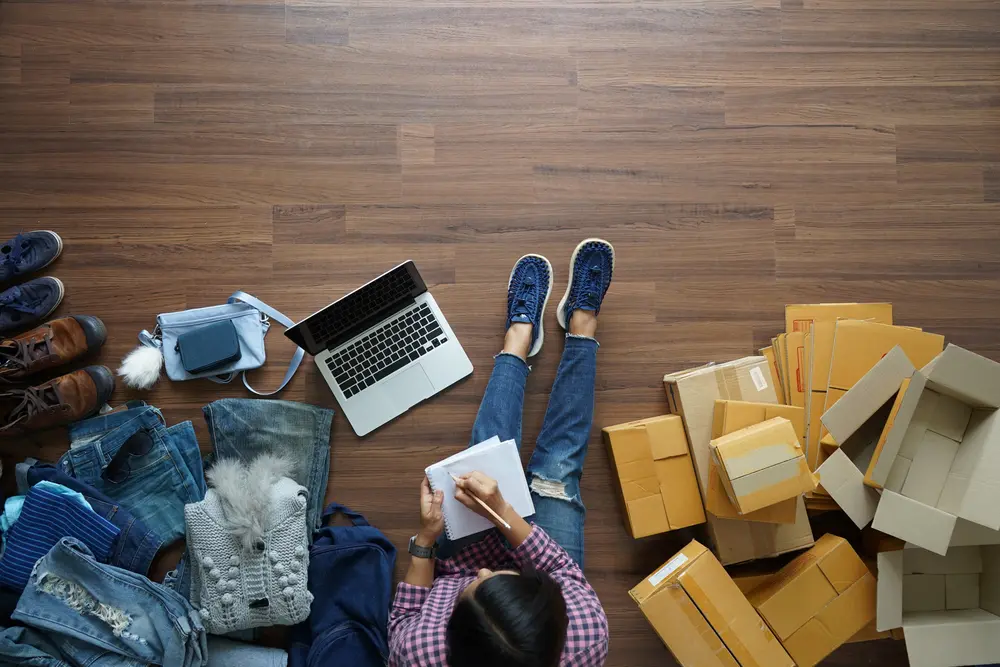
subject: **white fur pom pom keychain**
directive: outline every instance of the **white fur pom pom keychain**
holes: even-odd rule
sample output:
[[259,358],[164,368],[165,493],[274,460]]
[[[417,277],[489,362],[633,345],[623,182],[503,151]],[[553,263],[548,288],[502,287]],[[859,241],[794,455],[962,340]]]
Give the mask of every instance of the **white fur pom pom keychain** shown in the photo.
[[164,361],[161,349],[161,341],[156,335],[144,330],[139,335],[140,345],[129,353],[123,360],[117,372],[119,376],[123,378],[128,386],[138,389],[151,389],[158,380]]

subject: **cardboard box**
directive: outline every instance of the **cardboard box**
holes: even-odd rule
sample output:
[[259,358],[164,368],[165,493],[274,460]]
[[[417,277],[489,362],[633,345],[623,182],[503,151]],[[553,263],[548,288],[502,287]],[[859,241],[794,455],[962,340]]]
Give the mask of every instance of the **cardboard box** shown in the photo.
[[946,667],[1000,662],[1000,545],[953,547],[944,556],[908,546],[902,550],[880,553],[878,557],[878,595],[877,628],[881,630],[902,627],[911,667]]
[[784,388],[780,378],[780,372],[777,365],[777,359],[773,347],[760,348],[759,353],[767,359],[771,375],[772,382],[775,388],[778,401],[783,404],[786,403]]
[[797,557],[766,582],[751,591],[749,601],[765,620],[799,667],[810,667],[818,663],[870,623],[876,617],[876,582],[866,566],[845,540],[829,534],[821,537],[813,548]]
[[608,427],[602,431],[612,464],[616,470],[620,495],[624,510],[626,527],[633,538],[639,538],[705,522],[705,515],[681,417],[674,415],[666,415]]
[[808,462],[814,471],[818,465],[819,448],[818,444],[823,434],[819,417],[824,410],[832,357],[836,323],[840,319],[868,320],[885,324],[892,324],[892,305],[887,303],[833,303],[829,304],[792,304],[786,306],[786,332],[811,332],[810,357],[811,369],[807,400],[807,440],[805,447]]
[[[743,428],[766,421],[775,417],[784,417],[790,421],[800,441],[804,434],[804,410],[799,407],[778,404],[728,400],[716,400],[715,405],[712,432],[712,438],[716,439]],[[705,501],[705,509],[716,517],[769,523],[792,524],[797,520],[797,501],[793,499],[785,500],[759,510],[742,515],[727,495],[716,464],[710,461],[709,487]]]
[[[703,366],[666,375],[664,381],[671,412],[683,416],[695,468],[703,497],[708,495],[710,469],[710,443],[713,425],[715,401],[721,399],[774,403],[776,396],[770,377],[766,359],[762,357],[746,357],[722,364]],[[814,540],[803,500],[797,499],[796,522],[788,525],[724,519],[708,515],[707,529],[720,560],[727,565],[776,555],[812,546]]]
[[1000,527],[1000,444],[1000,364],[953,345],[949,345],[944,351],[922,369],[914,373],[873,468],[872,479],[884,488],[873,523],[874,528],[942,555],[947,551],[958,517],[996,531]]
[[822,420],[832,439],[842,444],[818,467],[817,472],[825,489],[860,529],[873,520],[879,499],[877,492],[865,484],[864,479],[878,445],[882,440],[899,390],[916,370],[898,345],[892,349],[879,361],[823,415]]
[[[844,643],[857,643],[887,639],[901,640],[903,637],[901,628],[884,631],[877,630],[876,620],[873,619]],[[730,572],[732,579],[739,589],[749,598],[754,590],[775,576],[776,571],[762,573],[758,572]],[[872,576],[877,574],[877,566],[875,561],[870,562],[866,560],[865,564]]]
[[816,488],[817,481],[809,470],[795,430],[790,421],[781,417],[776,417],[767,421],[749,426],[711,441],[710,445],[714,462],[718,467],[727,494],[741,514],[746,514],[798,496]]
[[794,663],[713,554],[693,540],[689,545],[635,587],[629,593],[658,635],[683,667],[794,667]]

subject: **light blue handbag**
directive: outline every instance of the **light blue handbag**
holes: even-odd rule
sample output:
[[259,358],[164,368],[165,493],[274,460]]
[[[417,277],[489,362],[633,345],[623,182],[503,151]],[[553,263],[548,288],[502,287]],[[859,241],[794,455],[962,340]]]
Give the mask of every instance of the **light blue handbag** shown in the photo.
[[[140,340],[147,345],[160,345],[166,372],[170,380],[179,381],[203,378],[219,383],[229,383],[242,371],[244,386],[254,394],[265,396],[274,394],[282,390],[295,374],[304,356],[303,349],[296,349],[280,386],[272,392],[257,391],[248,382],[245,372],[261,367],[266,359],[264,340],[272,319],[289,328],[294,324],[288,317],[249,294],[237,290],[230,296],[226,304],[161,314],[157,318],[157,329],[151,334],[144,330],[140,335]],[[241,353],[240,358],[230,363],[203,373],[193,374],[184,370],[177,346],[177,337],[207,325],[229,320],[235,327]]]

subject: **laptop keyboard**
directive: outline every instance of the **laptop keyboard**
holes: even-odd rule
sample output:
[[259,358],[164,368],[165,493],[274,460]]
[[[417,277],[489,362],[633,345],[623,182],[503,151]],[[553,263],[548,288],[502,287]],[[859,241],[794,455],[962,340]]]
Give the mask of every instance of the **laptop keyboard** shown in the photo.
[[428,305],[423,304],[400,315],[330,357],[326,363],[338,385],[348,398],[360,392],[419,358],[448,340]]

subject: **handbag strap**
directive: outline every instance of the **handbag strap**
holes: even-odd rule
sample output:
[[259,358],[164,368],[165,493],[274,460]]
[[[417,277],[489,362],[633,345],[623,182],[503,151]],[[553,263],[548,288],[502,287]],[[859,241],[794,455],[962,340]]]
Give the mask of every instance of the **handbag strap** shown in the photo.
[[[242,291],[235,291],[226,302],[232,304],[238,302],[243,302],[258,310],[287,328],[293,326],[294,322],[282,313],[253,296]],[[246,388],[256,395],[263,396],[273,395],[284,389],[296,372],[302,361],[305,353],[303,349],[297,347],[284,376],[283,380],[278,388],[270,392],[263,392],[255,390],[248,382],[246,372],[243,373],[243,382]]]

